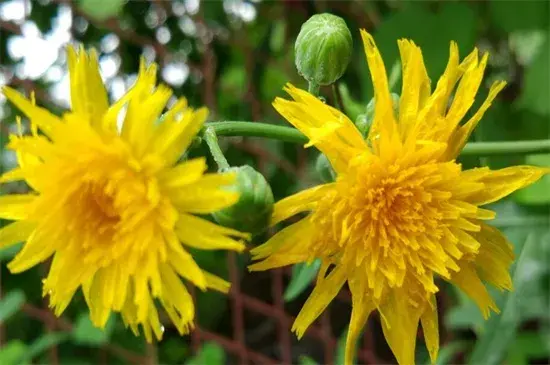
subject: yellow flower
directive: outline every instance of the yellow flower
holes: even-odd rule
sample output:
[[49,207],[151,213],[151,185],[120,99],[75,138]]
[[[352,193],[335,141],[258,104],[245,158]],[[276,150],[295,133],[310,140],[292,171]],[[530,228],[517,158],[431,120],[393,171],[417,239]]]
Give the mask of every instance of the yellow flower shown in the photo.
[[[403,84],[398,115],[394,115],[384,64],[372,37],[362,30],[363,41],[375,91],[375,117],[366,142],[347,117],[306,92],[289,85],[286,89],[295,101],[276,99],[273,105],[289,122],[302,131],[319,150],[326,154],[337,174],[337,181],[300,192],[277,203],[272,218],[273,225],[302,212],[310,212],[304,218],[282,230],[267,242],[251,251],[255,260],[264,259],[250,266],[250,270],[263,270],[320,258],[322,263],[315,288],[296,319],[292,329],[301,337],[309,325],[316,319],[347,281],[352,297],[352,311],[346,347],[346,364],[351,363],[353,348],[370,313],[375,309],[380,313],[384,334],[398,362],[404,365],[413,364],[417,329],[420,321],[432,362],[436,359],[439,346],[438,326],[435,293],[439,290],[433,279],[439,277],[456,285],[475,301],[486,318],[491,310],[498,311],[483,282],[501,289],[511,290],[512,284],[508,271],[513,259],[512,246],[500,231],[483,222],[494,218],[495,212],[478,207],[498,200],[513,192],[534,182],[550,170],[528,166],[519,166],[493,171],[486,167],[464,171],[455,159],[484,113],[505,83],[500,81],[493,84],[487,99],[466,123],[459,124],[472,105],[482,79],[488,56],[479,57],[476,49],[460,63],[456,44],[452,43],[447,68],[432,92],[420,49],[411,40],[398,41],[403,67]],[[448,101],[458,82],[452,103],[448,108]]]
[[[43,284],[44,295],[49,295],[50,305],[59,316],[70,302],[76,291],[81,288],[90,311],[91,319],[96,326],[103,327],[112,311],[121,313],[123,319],[138,336],[140,324],[148,342],[162,337],[162,329],[154,299],[162,305],[180,333],[186,333],[193,327],[194,309],[192,299],[181,279],[186,279],[202,290],[211,289],[227,292],[229,283],[199,268],[185,246],[203,249],[227,249],[241,251],[245,246],[234,238],[247,238],[247,234],[219,226],[194,215],[213,212],[231,205],[238,200],[238,195],[221,189],[235,180],[235,174],[206,174],[205,158],[200,158],[178,163],[181,154],[189,145],[207,117],[206,108],[192,110],[184,99],[180,99],[164,114],[162,122],[157,122],[172,93],[165,85],[156,86],[156,64],[146,67],[142,59],[136,84],[118,101],[109,107],[107,94],[99,73],[96,53],[68,48],[72,110],[59,117],[36,105],[12,89],[5,87],[2,92],[31,120],[31,136],[11,135],[8,147],[17,153],[19,167],[2,175],[1,182],[23,180],[34,190],[27,194],[13,194],[0,197],[0,218],[16,221],[0,230],[0,248],[25,240],[23,248],[7,266],[14,273],[22,272],[53,256],[49,273]],[[121,128],[117,128],[117,120],[123,120]]]

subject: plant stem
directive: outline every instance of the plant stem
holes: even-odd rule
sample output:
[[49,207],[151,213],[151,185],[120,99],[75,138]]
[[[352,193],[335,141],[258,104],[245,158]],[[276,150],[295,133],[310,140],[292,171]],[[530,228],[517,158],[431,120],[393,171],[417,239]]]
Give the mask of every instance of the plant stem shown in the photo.
[[204,138],[208,146],[209,150],[220,170],[229,168],[230,166],[219,146],[216,132],[214,127],[208,126],[204,133]]
[[320,85],[313,82],[309,82],[308,87],[308,92],[311,94],[315,96],[318,96],[320,87]]
[[[206,124],[206,131],[211,128],[217,135],[224,136],[242,136],[261,137],[275,139],[288,142],[304,144],[308,142],[308,138],[299,131],[291,127],[281,126],[255,122],[235,121],[227,121],[225,122],[212,122]],[[510,155],[522,155],[529,154],[550,153],[550,138],[543,140],[521,141],[485,142],[475,142],[467,143],[465,147],[460,155],[481,156]],[[205,137],[213,155],[213,152],[205,131]]]
[[331,88],[332,88],[334,102],[334,106],[339,110],[343,112],[342,106],[340,102],[339,101],[338,95],[337,93],[336,84],[332,84]]

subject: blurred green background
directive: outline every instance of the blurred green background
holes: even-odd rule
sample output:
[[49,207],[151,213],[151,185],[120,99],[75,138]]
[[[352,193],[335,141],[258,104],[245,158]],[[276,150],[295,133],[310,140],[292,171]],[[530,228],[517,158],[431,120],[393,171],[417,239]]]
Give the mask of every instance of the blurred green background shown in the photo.
[[[389,72],[398,59],[397,38],[412,38],[422,49],[433,85],[446,65],[450,40],[457,40],[462,58],[476,46],[491,55],[477,105],[483,100],[492,81],[503,78],[509,83],[483,119],[472,138],[477,141],[524,140],[550,138],[550,72],[549,1],[480,1],[247,1],[235,0],[211,1],[35,0],[5,0],[0,3],[0,85],[9,84],[27,92],[35,89],[38,102],[58,113],[70,105],[64,48],[67,43],[82,43],[99,51],[101,71],[112,99],[118,99],[134,82],[140,57],[160,63],[159,79],[173,87],[176,95],[185,95],[193,106],[208,105],[212,121],[247,120],[286,125],[270,105],[276,96],[283,96],[282,87],[288,81],[306,89],[306,83],[297,75],[294,65],[294,42],[302,23],[315,13],[330,12],[345,18],[354,38],[354,53],[349,68],[337,85],[335,95],[329,87],[320,90],[330,105],[339,97],[352,120],[364,110],[373,93],[358,29],[362,27],[373,33]],[[521,257],[513,268],[514,293],[493,292],[503,313],[484,322],[474,304],[460,293],[442,283],[441,304],[442,349],[439,363],[508,364],[545,364],[550,362],[550,228],[550,175],[539,182],[490,208],[498,212],[494,224],[504,231]],[[83,299],[78,297],[59,320],[54,318],[41,295],[41,280],[48,265],[17,275],[10,274],[5,265],[16,253],[20,246],[0,250],[1,271],[0,304],[0,365],[39,363],[64,364],[122,363],[211,364],[236,363],[216,342],[206,343],[198,353],[191,350],[189,337],[179,337],[174,329],[167,328],[163,342],[146,347],[144,340],[126,331],[120,319],[114,315],[103,332],[91,327]],[[277,200],[320,181],[314,167],[317,151],[278,141],[234,137],[221,139],[222,147],[232,165],[248,164],[258,169],[269,181]],[[227,300],[222,295],[206,293],[198,296],[200,327],[230,337],[233,333]],[[306,297],[316,266],[296,266],[286,284],[287,311],[294,316]],[[550,167],[550,155],[463,158],[465,168],[484,165],[496,168],[525,163]],[[321,350],[293,341],[293,362],[310,363],[342,362],[339,350],[335,359],[323,359]],[[0,96],[0,148],[6,143],[8,133],[14,132],[16,111]],[[257,323],[248,323],[245,334],[249,348],[277,359],[277,344],[259,345]],[[243,269],[248,257],[240,257],[243,287],[259,299],[270,302],[268,290]],[[197,253],[200,265],[227,278],[224,253]],[[340,336],[349,317],[349,310],[332,313],[334,336]],[[380,363],[394,362],[383,342],[377,341],[373,351]],[[13,153],[1,150],[0,169],[5,172],[16,166]],[[0,185],[0,194],[24,191],[23,184]],[[428,355],[419,339],[417,363],[427,363]],[[191,154],[207,155],[205,146],[197,146]],[[366,329],[379,337],[380,328],[375,325]],[[394,91],[399,92],[401,81],[397,81]]]

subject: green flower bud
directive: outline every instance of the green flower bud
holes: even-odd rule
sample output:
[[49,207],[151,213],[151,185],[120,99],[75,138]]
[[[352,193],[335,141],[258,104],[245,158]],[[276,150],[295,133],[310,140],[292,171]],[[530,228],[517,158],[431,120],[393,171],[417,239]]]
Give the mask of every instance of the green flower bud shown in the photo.
[[238,191],[241,195],[239,201],[231,206],[214,213],[213,216],[217,223],[221,225],[254,234],[260,233],[267,228],[273,211],[274,199],[270,186],[261,174],[248,165],[237,167],[232,167],[223,171],[237,173],[237,180],[231,188],[234,191]]
[[[372,98],[367,105],[366,109],[364,114],[360,114],[354,123],[365,139],[368,134],[370,128],[374,120],[375,108],[375,100],[376,99]],[[397,119],[398,117],[399,111],[399,107],[400,95],[393,93],[391,93],[394,114]]]
[[330,161],[328,159],[325,155],[321,153],[317,158],[315,168],[320,177],[322,182],[327,183],[333,182],[335,180],[336,174],[334,170],[331,165]]
[[352,36],[345,22],[341,17],[326,13],[324,14],[318,14],[313,16],[303,24],[295,44],[295,62],[298,72],[302,76],[309,82],[319,85],[328,85],[333,83],[341,77],[345,71],[351,58],[352,50]]

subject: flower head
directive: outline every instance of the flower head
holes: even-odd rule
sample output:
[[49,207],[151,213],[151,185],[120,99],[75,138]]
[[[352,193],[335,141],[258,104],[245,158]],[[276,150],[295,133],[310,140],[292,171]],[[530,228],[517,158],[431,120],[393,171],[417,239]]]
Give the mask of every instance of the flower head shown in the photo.
[[[403,85],[398,113],[394,111],[382,58],[371,36],[363,30],[362,35],[375,92],[374,120],[366,140],[347,117],[308,93],[290,85],[285,88],[295,101],[277,99],[273,105],[288,121],[303,132],[318,149],[328,157],[337,174],[336,182],[308,189],[280,201],[275,206],[272,223],[276,224],[300,212],[310,212],[304,218],[282,230],[265,243],[252,251],[255,259],[261,261],[252,265],[250,270],[262,270],[320,258],[322,263],[315,288],[296,319],[293,329],[300,338],[347,281],[352,297],[352,312],[346,347],[346,364],[351,362],[352,350],[370,313],[375,310],[380,313],[384,334],[399,364],[414,364],[416,333],[420,321],[432,362],[436,359],[439,345],[438,324],[435,296],[438,288],[433,279],[441,278],[459,287],[476,302],[485,317],[492,311],[499,312],[483,282],[508,291],[513,287],[508,271],[514,257],[511,245],[501,232],[485,222],[495,217],[495,212],[479,207],[500,199],[513,192],[534,182],[550,170],[528,166],[517,166],[494,171],[486,167],[464,171],[455,159],[484,113],[505,83],[494,82],[485,101],[466,123],[460,123],[472,104],[482,81],[487,55],[480,58],[476,49],[460,63],[457,45],[452,43],[447,68],[432,92],[420,49],[412,41],[400,40],[399,45],[403,67]],[[448,100],[457,86],[451,106]]]
[[[178,163],[182,153],[189,145],[207,117],[207,109],[192,110],[184,99],[178,100],[163,116],[162,123],[157,121],[173,92],[163,85],[156,86],[156,64],[146,66],[142,60],[136,84],[118,101],[109,107],[106,91],[99,73],[96,53],[68,48],[72,109],[61,117],[57,117],[10,88],[4,88],[3,92],[31,121],[31,135],[11,135],[8,147],[17,153],[19,167],[2,175],[1,182],[23,180],[34,190],[27,194],[0,196],[0,218],[15,220],[0,231],[0,247],[25,240],[23,248],[7,266],[14,273],[22,272],[53,256],[49,272],[43,284],[43,289],[58,316],[63,312],[78,289],[82,289],[93,323],[102,328],[112,311],[121,313],[125,322],[137,335],[140,324],[148,341],[162,336],[162,329],[154,299],[160,302],[180,333],[187,333],[193,326],[194,310],[192,299],[181,279],[186,279],[202,290],[211,289],[226,292],[230,284],[199,268],[185,246],[206,249],[243,250],[244,244],[234,238],[246,238],[246,234],[217,225],[194,215],[213,212],[231,205],[238,200],[238,194],[222,189],[235,181],[235,174],[205,174],[206,165],[204,157]],[[121,128],[116,127],[119,120],[123,120]]]

